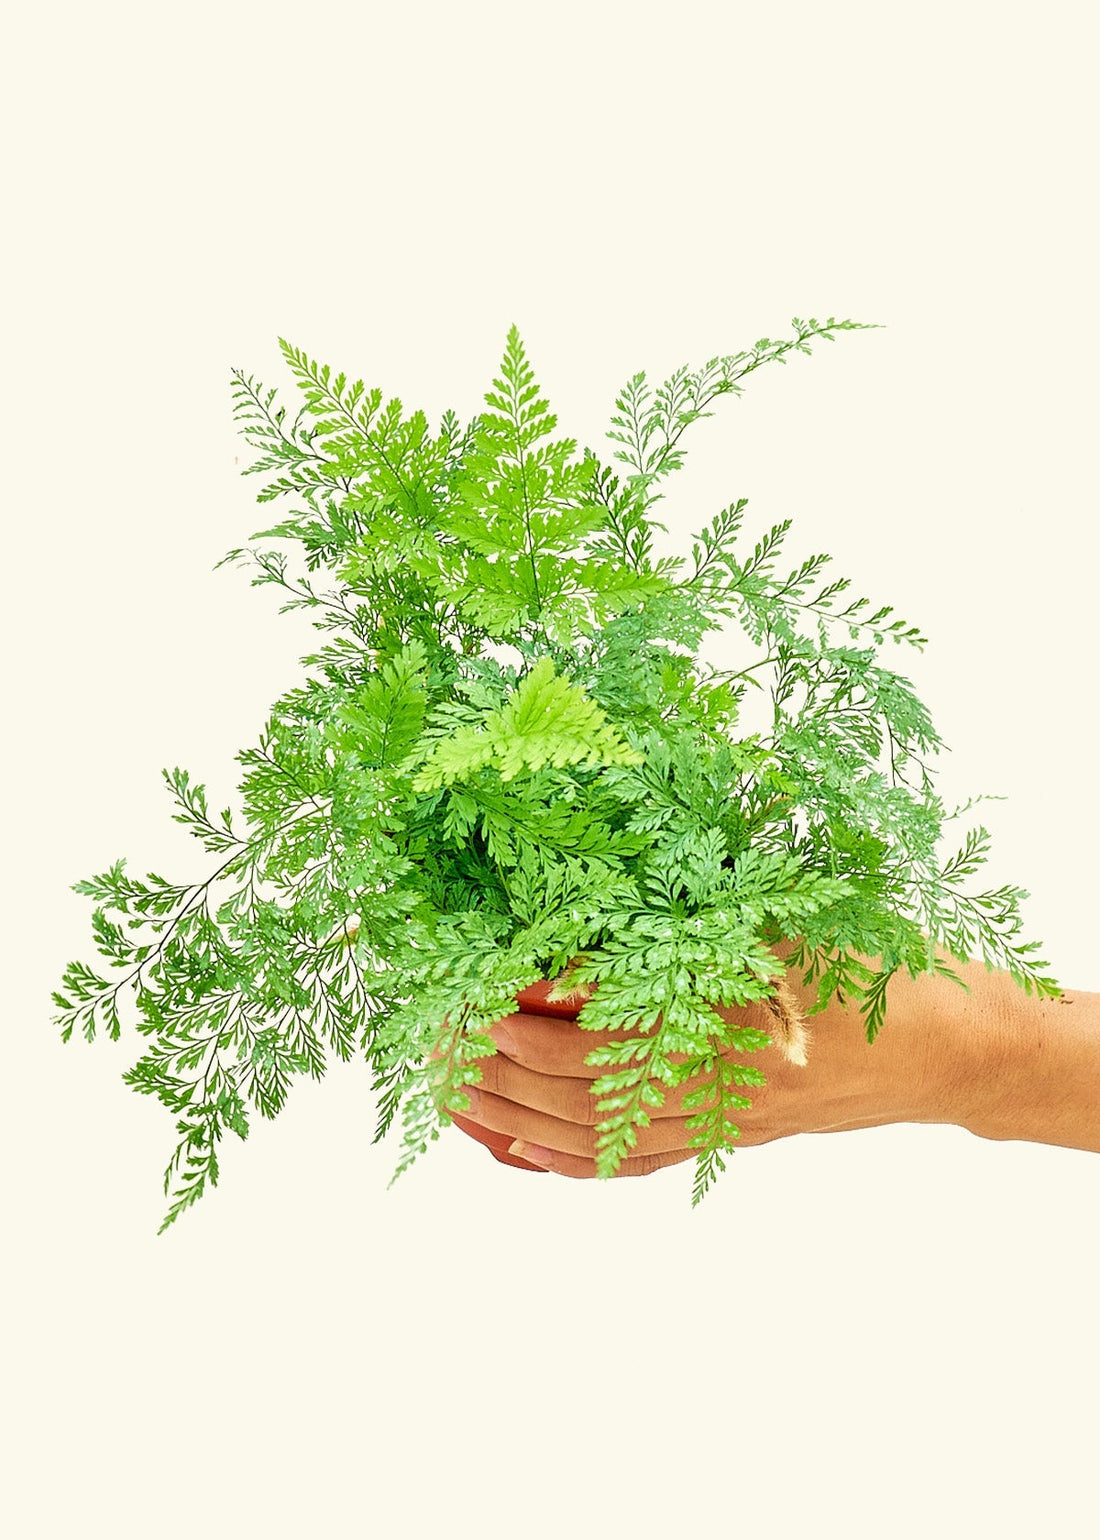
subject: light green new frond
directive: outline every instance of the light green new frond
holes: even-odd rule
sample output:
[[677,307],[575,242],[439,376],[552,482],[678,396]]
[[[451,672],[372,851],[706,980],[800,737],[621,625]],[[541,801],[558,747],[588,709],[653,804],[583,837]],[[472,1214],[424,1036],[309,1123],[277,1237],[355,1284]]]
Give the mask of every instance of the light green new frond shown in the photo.
[[375,489],[397,496],[404,505],[419,509],[417,493],[421,477],[409,463],[427,437],[428,424],[425,414],[418,410],[405,419],[401,401],[395,397],[383,406],[383,393],[376,388],[368,392],[360,379],[349,386],[343,372],[332,377],[329,365],[321,365],[280,337],[279,345],[316,419],[316,438],[343,475],[368,474]]
[[486,393],[485,400],[497,412],[483,414],[484,425],[502,434],[511,456],[521,460],[532,444],[551,433],[557,422],[556,415],[550,411],[549,404],[542,396],[517,328],[514,324],[509,329],[506,348],[501,367],[501,376],[493,381],[493,390]]
[[506,782],[524,770],[536,771],[548,764],[560,768],[566,765],[632,764],[644,758],[629,746],[598,705],[566,679],[556,675],[552,659],[544,656],[534,665],[502,708],[487,715],[480,727],[460,730],[451,739],[437,743],[413,783],[414,791],[430,791],[468,776],[491,764]]
[[568,764],[639,764],[644,757],[627,745],[617,727],[610,724],[601,708],[567,679],[555,675],[552,659],[544,657],[533,667],[499,715],[498,739],[501,774],[506,781],[523,769],[538,769],[548,762],[558,768]]

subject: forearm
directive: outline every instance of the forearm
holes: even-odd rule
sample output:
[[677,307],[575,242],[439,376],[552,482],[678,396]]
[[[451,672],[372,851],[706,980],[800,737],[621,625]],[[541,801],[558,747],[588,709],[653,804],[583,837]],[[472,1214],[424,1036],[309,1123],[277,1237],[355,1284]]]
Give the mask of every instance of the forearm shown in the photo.
[[[856,1128],[894,1122],[952,1123],[988,1139],[1032,1141],[1100,1152],[1100,994],[1067,989],[1059,1001],[1028,996],[1005,970],[988,970],[980,959],[965,964],[941,949],[937,954],[969,987],[965,990],[943,975],[921,972],[913,979],[903,967],[888,981],[886,1020],[873,1045],[866,1042],[864,1018],[852,1001],[843,1007],[834,999],[824,1012],[808,1019],[814,1034],[807,1070],[788,1066],[778,1055],[766,1069],[781,1084],[783,1108],[791,1107],[792,1131]],[[807,1010],[817,987],[801,985],[799,969],[789,971],[787,981]],[[878,967],[880,958],[862,958],[868,966]]]
[[1007,974],[994,974],[983,990],[986,1028],[972,1043],[971,1067],[957,1122],[977,1135],[994,1140],[1025,1140],[1100,1153],[1100,993],[1067,989],[1059,1001],[1027,996]]

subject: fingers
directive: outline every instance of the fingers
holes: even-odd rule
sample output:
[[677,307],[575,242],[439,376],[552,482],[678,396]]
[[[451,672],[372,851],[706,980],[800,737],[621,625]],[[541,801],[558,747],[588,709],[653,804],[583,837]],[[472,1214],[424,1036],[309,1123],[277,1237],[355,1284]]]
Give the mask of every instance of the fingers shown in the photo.
[[[517,1138],[590,1161],[595,1161],[598,1137],[595,1127],[540,1112],[526,1104],[515,1103],[478,1087],[465,1086],[471,1104],[468,1117],[483,1128],[504,1137],[504,1147]],[[693,1131],[688,1129],[686,1117],[666,1117],[635,1128],[636,1140],[633,1150],[633,1158],[677,1152],[698,1153],[687,1148]]]
[[[533,1164],[517,1154],[509,1154],[509,1145],[514,1142],[509,1135],[501,1136],[457,1114],[452,1114],[454,1122],[463,1132],[484,1145],[498,1161],[527,1171],[548,1172],[577,1179],[596,1179],[596,1160],[553,1150],[549,1150],[549,1164]],[[634,1155],[623,1159],[614,1177],[646,1176],[661,1168],[695,1158],[698,1152],[690,1149],[653,1154]]]
[[[513,1063],[544,1076],[570,1077],[592,1082],[614,1066],[587,1065],[585,1061],[595,1048],[631,1039],[655,1036],[656,1026],[643,1029],[628,1021],[609,1030],[594,1030],[581,1026],[576,1018],[587,995],[570,1004],[556,1004],[545,1000],[553,984],[543,979],[515,996],[520,1009],[498,1019],[490,1028],[481,1029]],[[769,1024],[759,1002],[752,1002],[733,1013],[719,1010],[720,1016],[734,1015],[739,1023],[767,1028]],[[673,1066],[684,1063],[690,1056],[679,1051],[665,1055]],[[730,1058],[737,1051],[725,1049],[722,1057]],[[684,1089],[692,1089],[697,1082],[687,1082]],[[432,1059],[440,1056],[433,1051]]]
[[[615,1173],[615,1178],[643,1176],[649,1175],[661,1168],[696,1158],[698,1150],[687,1149],[654,1154],[628,1157],[623,1160]],[[550,1150],[550,1164],[537,1167],[569,1178],[589,1179],[597,1178],[596,1160]]]
[[[585,1066],[584,1060],[596,1045],[622,1040],[628,1034],[622,1031],[595,1032],[586,1030],[568,1018],[514,1011],[479,1031],[493,1040],[499,1051],[508,1055],[514,1062],[545,1075],[569,1076],[590,1081],[606,1072],[602,1067]],[[433,1049],[430,1056],[433,1060],[442,1056]]]
[[[654,1037],[659,1029],[661,1017],[651,1026],[641,1027],[628,1020],[612,1029],[594,1030],[583,1026],[572,1016],[550,1017],[539,1004],[536,1009],[525,1008],[498,1019],[488,1034],[512,1061],[540,1074],[572,1077],[589,1081],[600,1077],[616,1066],[589,1065],[585,1061],[594,1049],[629,1040]],[[775,1022],[759,1001],[734,1009],[718,1008],[718,1014],[730,1025],[751,1026],[768,1032]],[[685,1064],[691,1055],[672,1050],[665,1055],[671,1065]],[[740,1051],[725,1047],[720,1053],[725,1059],[741,1058]],[[517,1001],[526,1002],[542,984],[517,995]],[[781,1057],[773,1050],[756,1050],[753,1059],[762,1051],[767,1052],[769,1059]]]
[[[521,1011],[500,1018],[487,1033],[513,1062],[544,1075],[556,1075],[590,1081],[600,1077],[616,1066],[587,1065],[585,1061],[595,1048],[638,1038],[655,1036],[654,1030],[641,1030],[629,1023],[609,1030],[590,1030],[569,1018],[558,1018]],[[673,1065],[685,1062],[688,1054],[671,1052],[666,1056]]]
[[[608,1115],[598,1105],[603,1098],[592,1092],[593,1080],[609,1071],[604,1067],[583,1067],[584,1074],[569,1073],[569,1067],[575,1070],[582,1055],[591,1050],[591,1039],[615,1036],[574,1030],[585,1041],[563,1041],[565,1022],[521,1014],[499,1020],[485,1033],[497,1046],[497,1053],[476,1060],[480,1075],[478,1088],[523,1109],[548,1116],[553,1122],[592,1128]],[[683,1107],[686,1096],[706,1085],[711,1077],[704,1072],[692,1076],[673,1088],[650,1082],[664,1094],[660,1106],[645,1108],[653,1122],[683,1124],[687,1117],[706,1110],[710,1097],[704,1106]],[[768,1090],[767,1086],[738,1088],[751,1097],[753,1106],[743,1112],[749,1119]],[[552,1064],[569,1066],[555,1072],[546,1067]],[[433,1050],[431,1058],[437,1061],[441,1056]]]
[[553,1118],[580,1125],[593,1125],[605,1115],[597,1111],[598,1098],[591,1093],[592,1079],[546,1073],[527,1068],[500,1051],[494,1056],[477,1060],[481,1073],[478,1089]]
[[547,1168],[532,1164],[521,1157],[509,1153],[508,1147],[512,1140],[488,1130],[460,1115],[451,1113],[452,1119],[462,1132],[484,1145],[497,1160],[505,1164],[531,1171],[542,1171]]
[[570,1077],[590,1081],[607,1072],[605,1068],[586,1065],[584,1060],[595,1048],[633,1035],[624,1030],[595,1032],[584,1029],[573,1020],[522,1011],[501,1018],[489,1034],[498,1042],[497,1029],[501,1029],[499,1043],[505,1053],[516,1063],[544,1075]]
[[[527,1067],[523,1061],[536,1056],[529,1043],[525,1016],[521,1032],[517,1029],[514,1053],[498,1050],[497,1054],[476,1060],[481,1071],[480,1088],[517,1104],[575,1124],[592,1126],[608,1115],[598,1110],[599,1097],[591,1089],[596,1076],[608,1072],[602,1068],[589,1068],[587,1077],[548,1073]],[[645,1108],[651,1119],[684,1118],[707,1108],[696,1106],[684,1109],[684,1097],[706,1085],[710,1077],[702,1072],[671,1088],[656,1081],[652,1082],[665,1096],[660,1106]],[[753,1097],[754,1104],[765,1088],[741,1088]]]
[[[478,1059],[479,1085],[464,1087],[471,1104],[468,1114],[449,1113],[461,1132],[485,1145],[496,1160],[527,1170],[549,1170],[573,1178],[597,1178],[597,1124],[606,1118],[590,1088],[611,1067],[586,1065],[585,1060],[596,1046],[653,1034],[628,1025],[597,1033],[580,1026],[576,1018],[590,992],[560,1004],[546,999],[553,985],[545,979],[516,995],[518,1010],[480,1030],[495,1043],[497,1053]],[[638,1176],[698,1157],[699,1149],[689,1144],[696,1131],[687,1129],[687,1117],[707,1109],[695,1106],[685,1115],[682,1099],[711,1077],[698,1074],[675,1088],[665,1088],[662,1106],[646,1108],[650,1123],[634,1129],[635,1143],[631,1152],[620,1161],[615,1176]],[[750,1108],[735,1112],[740,1128],[729,1132],[739,1145],[763,1143],[771,1137]],[[508,1151],[517,1139],[550,1150],[551,1165],[536,1164]],[[672,1052],[670,1062],[683,1063],[687,1055]],[[763,1088],[751,1088],[754,1103]]]

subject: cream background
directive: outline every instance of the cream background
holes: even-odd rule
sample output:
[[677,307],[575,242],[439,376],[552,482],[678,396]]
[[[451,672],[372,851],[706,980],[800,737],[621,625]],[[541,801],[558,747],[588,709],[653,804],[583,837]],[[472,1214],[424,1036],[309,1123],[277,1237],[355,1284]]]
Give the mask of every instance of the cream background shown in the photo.
[[231,417],[229,369],[239,365],[298,406],[276,337],[430,412],[477,410],[515,320],[563,430],[601,450],[615,394],[636,368],[652,379],[788,332],[793,314],[886,323],[760,372],[685,436],[687,468],[666,484],[670,550],[734,497],[748,496],[747,534],[790,515],[789,559],[828,549],[834,573],[927,632],[926,652],[891,647],[954,752],[939,762],[945,795],[1005,794],[978,810],[995,838],[988,878],[1029,888],[1027,927],[1066,986],[1100,990],[1096,892],[1095,91],[1093,9],[1083,4],[565,4],[36,6],[8,19],[5,254],[7,839],[4,1166],[4,1528],[15,1537],[427,1536],[448,1530],[505,1540],[600,1533],[879,1537],[1096,1536],[1098,1159],[1077,1151],[980,1141],[957,1129],[904,1126],[781,1142],[738,1154],[701,1208],[690,1211],[690,1164],[636,1182],[582,1183],[510,1172],[453,1129],[388,1193],[398,1142],[372,1147],[373,1106],[363,1063],[298,1086],[280,1119],[225,1147],[221,1185],[158,1239],[172,1117],[119,1080],[140,1040],[59,1043],[48,999],[70,957],[92,961],[88,903],[68,886],[125,853],[132,870],[203,876],[209,857],[171,817],[160,767],[184,763],[220,807],[235,794],[235,761],[320,634],[219,557],[269,521]]

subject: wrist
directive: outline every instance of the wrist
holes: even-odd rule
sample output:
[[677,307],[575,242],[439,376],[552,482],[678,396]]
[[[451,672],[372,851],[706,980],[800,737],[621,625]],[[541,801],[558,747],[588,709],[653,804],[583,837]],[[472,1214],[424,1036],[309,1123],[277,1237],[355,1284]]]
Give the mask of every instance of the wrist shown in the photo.
[[[1087,1056],[1092,1055],[1091,1083],[1100,1085],[1100,996],[1072,995],[1056,1000],[1028,995],[1006,970],[989,969],[979,958],[963,964],[945,952],[940,954],[968,988],[939,975],[921,973],[914,979],[900,975],[889,1001],[912,1038],[911,1062],[921,1066],[922,1111],[905,1120],[953,1124],[984,1138],[1076,1143],[1079,1139]],[[1071,1086],[1078,1102],[1065,1129],[1073,1128],[1073,1136],[1062,1140],[1051,1137]],[[1059,1008],[1070,999],[1090,1003],[1073,1022]],[[890,1030],[889,1014],[882,1036]]]
[[1026,997],[1009,974],[986,969],[984,963],[975,960],[960,968],[956,959],[950,964],[969,987],[967,992],[947,979],[938,1018],[944,1043],[943,1120],[985,1137],[997,1137],[987,1130],[1006,1124],[1017,1101],[1024,1046],[1019,1001]]
[[972,1133],[991,1140],[1022,1140],[1100,1152],[1100,994],[1068,989],[1059,999],[1030,997],[1008,976],[1003,974],[992,1029],[985,1046],[985,1068],[976,1056],[960,1123]]
[[[969,994],[943,975],[922,973],[913,978],[904,967],[893,974],[886,987],[886,1019],[874,1042],[866,1041],[866,1017],[850,998],[843,1005],[835,995],[823,1011],[807,1018],[812,1035],[808,1071],[773,1065],[789,1093],[805,1079],[811,1118],[829,1120],[816,1126],[852,1128],[904,1122],[966,1125],[976,1101],[975,1088],[998,1051],[999,1016],[993,997],[999,988],[981,963],[959,967],[957,958],[949,962],[971,990]],[[802,985],[799,969],[788,969],[787,983],[806,1012],[817,994],[816,984]],[[785,962],[791,948],[785,944],[779,953]],[[871,967],[879,966],[880,958],[862,959]],[[763,1017],[758,1024],[767,1032],[768,1024]]]

